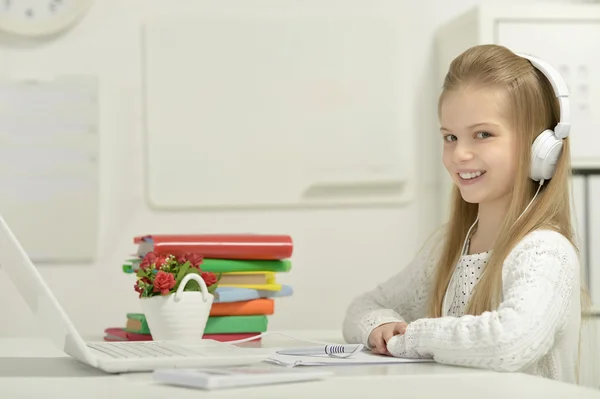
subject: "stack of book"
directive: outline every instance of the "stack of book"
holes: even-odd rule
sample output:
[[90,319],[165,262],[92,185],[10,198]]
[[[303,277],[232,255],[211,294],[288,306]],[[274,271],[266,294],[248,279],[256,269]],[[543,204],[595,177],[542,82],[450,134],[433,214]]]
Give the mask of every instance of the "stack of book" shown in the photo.
[[[201,269],[221,275],[203,338],[227,341],[254,337],[267,330],[268,316],[274,314],[276,298],[291,296],[293,292],[292,287],[276,282],[276,274],[289,272],[291,268],[291,257],[293,250],[293,244],[290,236],[283,235],[235,234],[205,234],[203,235],[151,235],[134,237],[134,243],[138,245],[137,254],[123,265],[123,272],[130,274],[135,273],[143,257],[148,253],[182,255],[188,253],[197,253],[204,257]],[[128,313],[126,326],[122,328],[109,328],[105,330],[105,340],[152,340],[151,334],[143,314],[137,313]]]

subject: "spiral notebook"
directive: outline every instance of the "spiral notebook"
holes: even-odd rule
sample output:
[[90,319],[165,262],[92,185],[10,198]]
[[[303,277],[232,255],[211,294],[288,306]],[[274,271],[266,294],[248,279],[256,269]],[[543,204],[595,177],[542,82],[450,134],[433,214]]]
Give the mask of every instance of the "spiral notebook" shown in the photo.
[[348,358],[338,358],[325,355],[301,356],[289,355],[285,355],[277,353],[270,356],[266,361],[272,363],[287,367],[304,366],[358,365],[371,364],[389,364],[414,363],[433,362],[433,359],[423,359],[403,358],[374,354],[369,350],[366,349],[355,354]]

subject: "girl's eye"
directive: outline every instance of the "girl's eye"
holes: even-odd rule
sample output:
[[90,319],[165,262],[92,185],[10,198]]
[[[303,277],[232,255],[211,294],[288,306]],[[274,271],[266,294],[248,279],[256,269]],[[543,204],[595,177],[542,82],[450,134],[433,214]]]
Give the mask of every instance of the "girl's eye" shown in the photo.
[[479,132],[476,134],[478,138],[484,138],[491,137],[491,134],[487,132]]
[[456,136],[449,134],[447,135],[445,135],[444,138],[445,141],[450,141],[448,142],[456,140]]

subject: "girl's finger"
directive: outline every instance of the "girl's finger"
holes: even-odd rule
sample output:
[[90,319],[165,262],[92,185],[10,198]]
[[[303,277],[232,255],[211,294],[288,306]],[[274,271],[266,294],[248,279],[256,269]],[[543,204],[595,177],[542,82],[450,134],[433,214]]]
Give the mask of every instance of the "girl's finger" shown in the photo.
[[397,334],[404,334],[406,330],[407,325],[404,323],[400,323],[402,324],[397,324],[394,329],[394,333]]
[[377,349],[379,353],[384,353],[387,351],[387,347],[382,335],[379,335],[375,340],[375,346]]
[[387,348],[387,343],[394,335],[394,331],[392,331],[386,330],[388,331],[384,331],[383,335],[383,339],[385,342]]

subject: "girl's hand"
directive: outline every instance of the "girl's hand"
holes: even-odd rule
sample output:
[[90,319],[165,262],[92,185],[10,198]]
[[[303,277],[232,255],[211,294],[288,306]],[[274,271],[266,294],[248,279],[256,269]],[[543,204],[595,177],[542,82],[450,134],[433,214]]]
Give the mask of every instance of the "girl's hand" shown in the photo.
[[385,355],[392,356],[387,349],[387,343],[393,336],[398,335],[404,334],[408,324],[404,322],[393,322],[384,324],[375,328],[371,333],[368,340],[369,344],[372,349],[372,353]]

